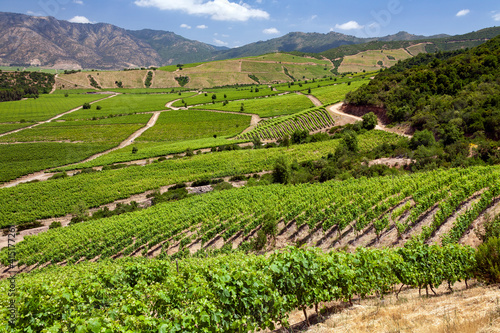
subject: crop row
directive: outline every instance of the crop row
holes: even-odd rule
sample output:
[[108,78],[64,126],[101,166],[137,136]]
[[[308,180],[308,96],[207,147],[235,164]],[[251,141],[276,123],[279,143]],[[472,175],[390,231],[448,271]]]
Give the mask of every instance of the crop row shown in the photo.
[[305,130],[309,132],[316,131],[330,127],[334,125],[334,122],[326,110],[321,108],[322,109],[311,109],[288,116],[280,117],[261,122],[256,128],[237,137],[241,139],[250,139],[256,137],[263,139],[277,139],[281,138],[285,135],[291,135],[294,131],[301,130]]
[[[289,328],[288,315],[295,309],[303,310],[307,322],[306,308],[314,307],[318,313],[322,302],[351,301],[355,296],[364,297],[375,294],[381,297],[401,285],[433,290],[446,281],[451,288],[455,282],[470,279],[474,275],[475,261],[473,248],[454,245],[441,247],[414,242],[397,250],[358,249],[355,253],[336,252],[322,253],[314,249],[287,248],[268,257],[236,253],[208,258],[190,258],[176,263],[168,260],[107,260],[100,262],[53,268],[20,276],[17,280],[17,317],[11,327],[11,332],[40,331],[99,331],[122,332],[136,331],[147,332],[245,332],[275,328],[275,324]],[[0,302],[0,320],[7,323],[9,312],[9,297],[1,297]],[[0,291],[7,296],[9,283],[5,280],[0,283]]]
[[[76,262],[82,258],[91,259],[99,255],[103,258],[122,252],[130,253],[145,245],[144,251],[172,238],[179,240],[187,229],[191,229],[191,240],[204,243],[217,234],[224,233],[224,239],[231,237],[239,228],[247,233],[267,221],[288,223],[294,220],[298,226],[308,224],[311,231],[319,225],[326,231],[335,228],[340,235],[348,226],[360,230],[370,223],[377,226],[378,221],[384,221],[388,211],[410,197],[416,204],[411,210],[406,226],[411,228],[427,209],[440,201],[454,184],[473,181],[476,188],[489,185],[500,173],[500,169],[493,167],[478,167],[465,170],[457,169],[430,172],[394,178],[387,177],[351,180],[340,183],[335,181],[318,184],[305,184],[293,186],[274,185],[262,187],[253,187],[213,193],[155,206],[146,210],[78,224],[71,227],[52,230],[36,236],[28,236],[16,246],[19,263],[28,265],[63,261]],[[486,206],[492,202],[492,195],[485,197]],[[490,190],[497,194],[499,186],[490,186]],[[5,265],[6,251],[2,251],[0,256]]]

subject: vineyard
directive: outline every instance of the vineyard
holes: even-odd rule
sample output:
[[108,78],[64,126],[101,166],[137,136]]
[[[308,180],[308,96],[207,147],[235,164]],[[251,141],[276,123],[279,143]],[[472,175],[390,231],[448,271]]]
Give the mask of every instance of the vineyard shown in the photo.
[[314,106],[310,100],[305,95],[287,94],[287,95],[265,98],[254,99],[241,101],[237,101],[226,103],[217,103],[213,105],[194,106],[193,109],[205,109],[226,111],[250,113],[259,115],[261,117],[272,117],[291,114],[310,108]]
[[[19,306],[14,332],[50,330],[77,331],[90,328],[94,330],[157,332],[245,332],[281,326],[289,327],[288,314],[296,308],[305,311],[309,307],[314,307],[318,313],[320,303],[334,301],[349,301],[356,295],[362,297],[393,291],[398,284],[421,288],[437,288],[442,282],[453,286],[456,281],[471,279],[475,262],[473,249],[454,245],[443,247],[413,244],[397,250],[371,250],[359,248],[355,253],[332,252],[324,255],[318,251],[291,248],[272,254],[269,258],[239,253],[208,258],[193,258],[175,262],[168,260],[104,260],[97,263],[85,263],[64,267],[57,267],[19,277],[17,282]],[[0,318],[6,322],[8,299],[2,298],[0,302]],[[7,280],[0,282],[0,290],[6,294],[8,287]]]
[[265,140],[281,138],[286,135],[290,135],[297,130],[305,130],[308,132],[313,132],[332,127],[334,122],[328,113],[323,107],[318,109],[311,109],[299,112],[293,115],[280,117],[260,122],[256,128],[249,132],[240,135],[236,138],[243,139],[251,139],[256,137]]
[[[290,162],[296,160],[300,162],[320,158],[334,151],[340,140],[332,140],[294,146],[287,148],[226,151],[209,154],[197,155],[187,158],[167,160],[159,163],[150,164],[142,167],[132,166],[123,169],[103,171],[91,174],[82,174],[65,179],[57,179],[44,182],[28,184],[22,184],[13,188],[5,188],[0,191],[0,199],[4,204],[0,206],[0,226],[5,227],[11,224],[16,224],[37,219],[61,216],[71,213],[73,207],[83,201],[89,207],[95,207],[163,186],[206,178],[224,177],[258,172],[272,169],[277,156],[282,156]],[[369,150],[385,142],[396,142],[401,139],[396,135],[379,131],[372,131],[359,136],[360,149],[364,151]],[[61,169],[66,170],[88,167],[95,164],[97,160]],[[129,147],[130,159],[134,159],[133,155]]]
[[[9,320],[13,300],[17,314],[11,332],[267,332],[281,328],[292,332],[329,315],[364,309],[363,300],[377,301],[379,306],[364,317],[373,323],[384,314],[385,295],[406,306],[405,291],[434,294],[439,286],[463,299],[467,288],[498,280],[498,252],[500,246],[500,149],[497,141],[479,133],[494,132],[496,123],[473,117],[461,117],[458,108],[476,109],[493,118],[498,102],[494,95],[478,104],[458,103],[442,91],[445,81],[442,72],[431,85],[444,94],[409,101],[399,95],[389,100],[399,108],[374,109],[375,103],[354,104],[358,109],[336,109],[347,98],[368,98],[362,92],[411,63],[403,61],[378,75],[368,72],[333,75],[331,60],[276,53],[254,57],[138,70],[71,72],[57,76],[55,92],[30,99],[0,103],[0,224],[0,294],[0,325]],[[411,55],[403,50],[371,51],[344,59],[343,66],[388,66]],[[485,76],[463,89],[463,101],[475,98],[497,81]],[[429,63],[433,70],[451,61],[452,53],[413,58],[412,62]],[[471,300],[495,311],[488,313],[490,326],[499,321],[498,298]],[[393,126],[378,124],[384,114],[402,113],[408,120]],[[387,79],[386,85],[370,90],[371,101],[395,88]],[[411,326],[387,327],[379,323],[367,331],[413,331]],[[484,62],[469,62],[480,68],[496,64],[494,57],[481,52]],[[400,74],[397,89],[418,93],[404,85],[428,80],[407,81]],[[404,103],[412,102],[426,112],[416,117]],[[477,133],[469,138],[463,133],[466,120]],[[14,249],[9,243],[8,231],[20,235]],[[16,273],[17,290],[12,292],[12,280],[2,279]],[[304,326],[291,328],[298,315]],[[333,323],[332,330],[350,331]]]
[[[16,248],[19,265],[29,265],[64,262],[73,263],[85,259],[104,258],[120,255],[126,256],[140,253],[144,256],[158,255],[162,257],[183,249],[194,251],[215,245],[218,249],[228,243],[230,248],[237,247],[246,239],[269,221],[282,227],[276,233],[284,235],[292,222],[301,232],[301,238],[289,237],[300,243],[306,243],[326,249],[343,246],[353,238],[367,242],[363,246],[374,245],[385,235],[396,245],[419,225],[430,209],[434,209],[432,222],[422,228],[422,233],[413,235],[423,241],[429,240],[460,206],[476,193],[480,193],[471,207],[457,217],[451,229],[438,240],[444,244],[452,244],[457,242],[475,219],[500,196],[500,184],[494,182],[500,175],[500,170],[497,166],[427,172],[409,176],[375,178],[317,184],[306,184],[291,186],[272,185],[260,187],[251,187],[230,191],[216,192],[171,203],[158,205],[146,210],[54,230],[32,237],[26,237]],[[1,254],[2,264],[6,264],[7,252],[4,248]]]

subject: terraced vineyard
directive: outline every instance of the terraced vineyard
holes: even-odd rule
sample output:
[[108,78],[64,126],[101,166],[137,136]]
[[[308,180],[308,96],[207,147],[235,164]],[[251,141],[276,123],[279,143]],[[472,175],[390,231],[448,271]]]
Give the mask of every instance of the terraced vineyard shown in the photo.
[[239,139],[251,139],[255,137],[266,140],[273,139],[277,139],[281,138],[285,135],[291,135],[294,131],[303,130],[310,132],[318,131],[327,128],[331,127],[335,124],[333,120],[324,108],[306,110],[289,116],[279,117],[261,122],[256,128],[249,132],[242,134],[237,137]]
[[[377,244],[381,238],[395,231],[398,236],[392,239],[395,244],[404,241],[410,230],[414,231],[430,211],[434,210],[434,220],[423,234],[412,233],[426,241],[448,220],[458,206],[467,201],[477,192],[481,190],[471,208],[456,218],[451,229],[440,237],[444,243],[453,243],[459,240],[477,217],[500,196],[500,184],[494,181],[500,176],[500,167],[476,167],[475,168],[428,172],[395,178],[387,177],[291,186],[272,185],[212,193],[175,202],[158,205],[146,210],[95,221],[86,222],[71,227],[52,230],[34,237],[28,237],[16,247],[19,265],[41,265],[48,262],[76,262],[82,259],[105,258],[117,255],[127,256],[140,253],[144,256],[151,256],[171,254],[185,248],[193,252],[202,248],[221,247],[226,243],[235,248],[268,221],[278,222],[281,227],[277,234],[289,234],[288,243],[292,240],[324,248],[341,247],[349,240],[370,240],[364,246]],[[7,252],[4,248],[0,255],[3,265],[7,263]],[[295,236],[289,232],[292,223],[296,229]],[[371,239],[365,237],[371,233]]]

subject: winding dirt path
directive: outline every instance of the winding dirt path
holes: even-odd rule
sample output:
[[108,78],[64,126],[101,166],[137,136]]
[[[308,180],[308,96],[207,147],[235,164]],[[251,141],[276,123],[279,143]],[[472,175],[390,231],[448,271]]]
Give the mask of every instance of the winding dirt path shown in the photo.
[[[326,107],[326,109],[330,114],[335,121],[337,126],[348,124],[352,124],[358,121],[362,121],[363,118],[352,115],[345,113],[341,110],[344,102],[339,102],[341,103],[334,104]],[[407,134],[401,133],[401,132],[391,128],[387,128],[385,125],[377,124],[375,128],[376,130],[380,130],[400,135],[409,138],[413,137]]]
[[[19,132],[24,130],[33,128],[42,124],[51,122],[52,121],[61,118],[61,117],[79,110],[83,107],[81,106],[78,107],[70,110],[63,113],[57,115],[47,120],[39,122],[35,124],[25,127],[8,132],[0,134],[0,137]],[[89,104],[93,104],[116,96],[120,93],[112,93],[112,95],[106,97],[89,103]]]
[[82,161],[75,163],[69,165],[75,165],[81,163],[88,162],[107,154],[118,149],[126,147],[130,145],[140,136],[147,130],[155,125],[158,119],[160,114],[163,111],[155,111],[152,116],[146,125],[146,126],[142,128],[135,132],[117,146],[105,151],[94,155]]
[[[145,127],[142,128],[135,132],[117,146],[103,152],[93,155],[82,161],[66,165],[64,166],[69,166],[74,165],[85,162],[91,161],[101,156],[109,153],[115,150],[126,147],[134,142],[134,140],[144,133],[148,129],[155,125],[156,121],[157,121],[161,111],[155,111],[152,116],[148,122]],[[47,180],[56,173],[50,172],[46,172],[51,169],[47,169],[41,171],[26,175],[6,183],[0,185],[0,188],[5,188],[17,186],[17,185],[35,180],[42,181]],[[72,176],[77,170],[67,172],[68,176]]]

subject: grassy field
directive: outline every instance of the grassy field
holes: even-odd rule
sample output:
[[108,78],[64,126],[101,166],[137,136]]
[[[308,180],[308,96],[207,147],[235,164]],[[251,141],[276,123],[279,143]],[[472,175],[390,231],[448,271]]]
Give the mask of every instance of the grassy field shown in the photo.
[[[188,105],[207,104],[213,101],[217,102],[237,100],[244,99],[249,99],[278,94],[279,92],[271,90],[268,86],[262,85],[249,87],[235,88],[208,89],[206,93],[199,94],[188,98],[184,98],[184,102]],[[178,101],[172,105],[179,108],[185,105],[181,102],[183,101]],[[214,100],[213,98],[214,93],[216,98]],[[258,88],[258,92],[254,89]]]
[[4,133],[21,128],[28,126],[30,124],[22,123],[14,123],[12,124],[0,124],[0,134],[3,133]]
[[311,58],[302,57],[284,53],[269,53],[271,54],[260,55],[262,56],[247,57],[242,59],[248,60],[265,61],[272,61],[286,63],[296,63],[301,64],[306,63],[322,65],[331,65],[330,61]]
[[[82,109],[67,115],[61,118],[66,120],[83,119],[90,119],[94,117],[106,117],[110,115],[117,115],[132,114],[142,112],[146,112],[166,110],[165,104],[176,99],[189,97],[195,93],[185,92],[178,96],[178,93],[168,94],[125,94],[119,95],[107,100],[97,103],[90,109],[84,110]],[[101,110],[97,110],[97,106],[101,106]]]
[[0,105],[0,123],[9,122],[20,122],[18,121],[34,122],[46,120],[56,115],[70,110],[77,107],[81,106],[86,102],[92,102],[106,97],[106,95],[90,95],[72,94],[67,97],[58,93],[57,95],[40,95],[40,97],[36,99],[31,98],[26,100],[7,102],[2,102]]
[[31,129],[27,129],[19,132],[0,137],[0,142],[56,142],[60,141],[69,142],[109,144],[117,144],[125,139],[137,130],[143,127],[145,123],[149,120],[150,116],[145,118],[142,123],[108,124],[99,124],[98,120],[94,123],[90,122],[81,123],[77,121],[67,122],[53,122],[40,125]]
[[[137,160],[153,158],[170,154],[184,153],[188,149],[195,150],[235,144],[249,141],[247,140],[229,140],[225,137],[218,136],[217,138],[209,137],[200,139],[169,142],[143,142],[137,141],[132,145],[138,149],[137,153],[132,154],[132,149],[130,146],[116,150],[91,161],[79,164],[77,168],[93,167]],[[73,167],[69,168],[61,168],[61,170],[72,169]]]
[[360,72],[364,70],[371,71],[386,67],[390,67],[399,61],[412,57],[405,49],[396,49],[394,50],[372,50],[358,53],[358,54],[350,56],[346,56],[339,67],[338,72]]
[[319,88],[311,89],[311,94],[320,100],[324,104],[332,104],[340,101],[344,99],[346,94],[351,91],[356,89],[363,85],[368,83],[370,80],[358,80],[360,81],[355,81],[350,84],[344,83],[336,85],[323,87]]
[[185,92],[186,90],[187,89],[175,87],[177,88],[121,88],[105,89],[106,91],[110,91],[125,94],[169,94],[181,92]]
[[5,182],[33,172],[63,165],[77,162],[104,150],[111,148],[110,144],[92,144],[70,143],[24,143],[18,144],[0,145],[0,156],[3,156],[0,160],[0,182]]
[[427,44],[428,43],[422,43],[414,45],[406,48],[406,50],[413,56],[415,56],[419,54],[420,53],[427,53],[425,48]]
[[[166,65],[168,66],[163,66],[159,68],[158,69],[162,71],[173,72],[179,69],[180,68],[176,65]],[[184,69],[196,67],[205,63],[201,62],[199,63],[197,63],[183,64],[182,67]]]
[[204,138],[214,136],[233,136],[239,133],[249,126],[251,117],[241,115],[218,113],[205,111],[190,110],[186,111],[168,111],[161,114],[155,126],[149,129],[135,141],[140,142],[151,141],[155,142],[172,141],[191,140]]
[[287,94],[287,95],[272,97],[241,101],[230,102],[224,106],[223,103],[217,103],[214,105],[210,105],[194,107],[200,109],[211,109],[216,110],[240,112],[242,103],[244,108],[243,112],[256,114],[262,117],[271,117],[292,114],[314,106],[307,96],[294,94]]

